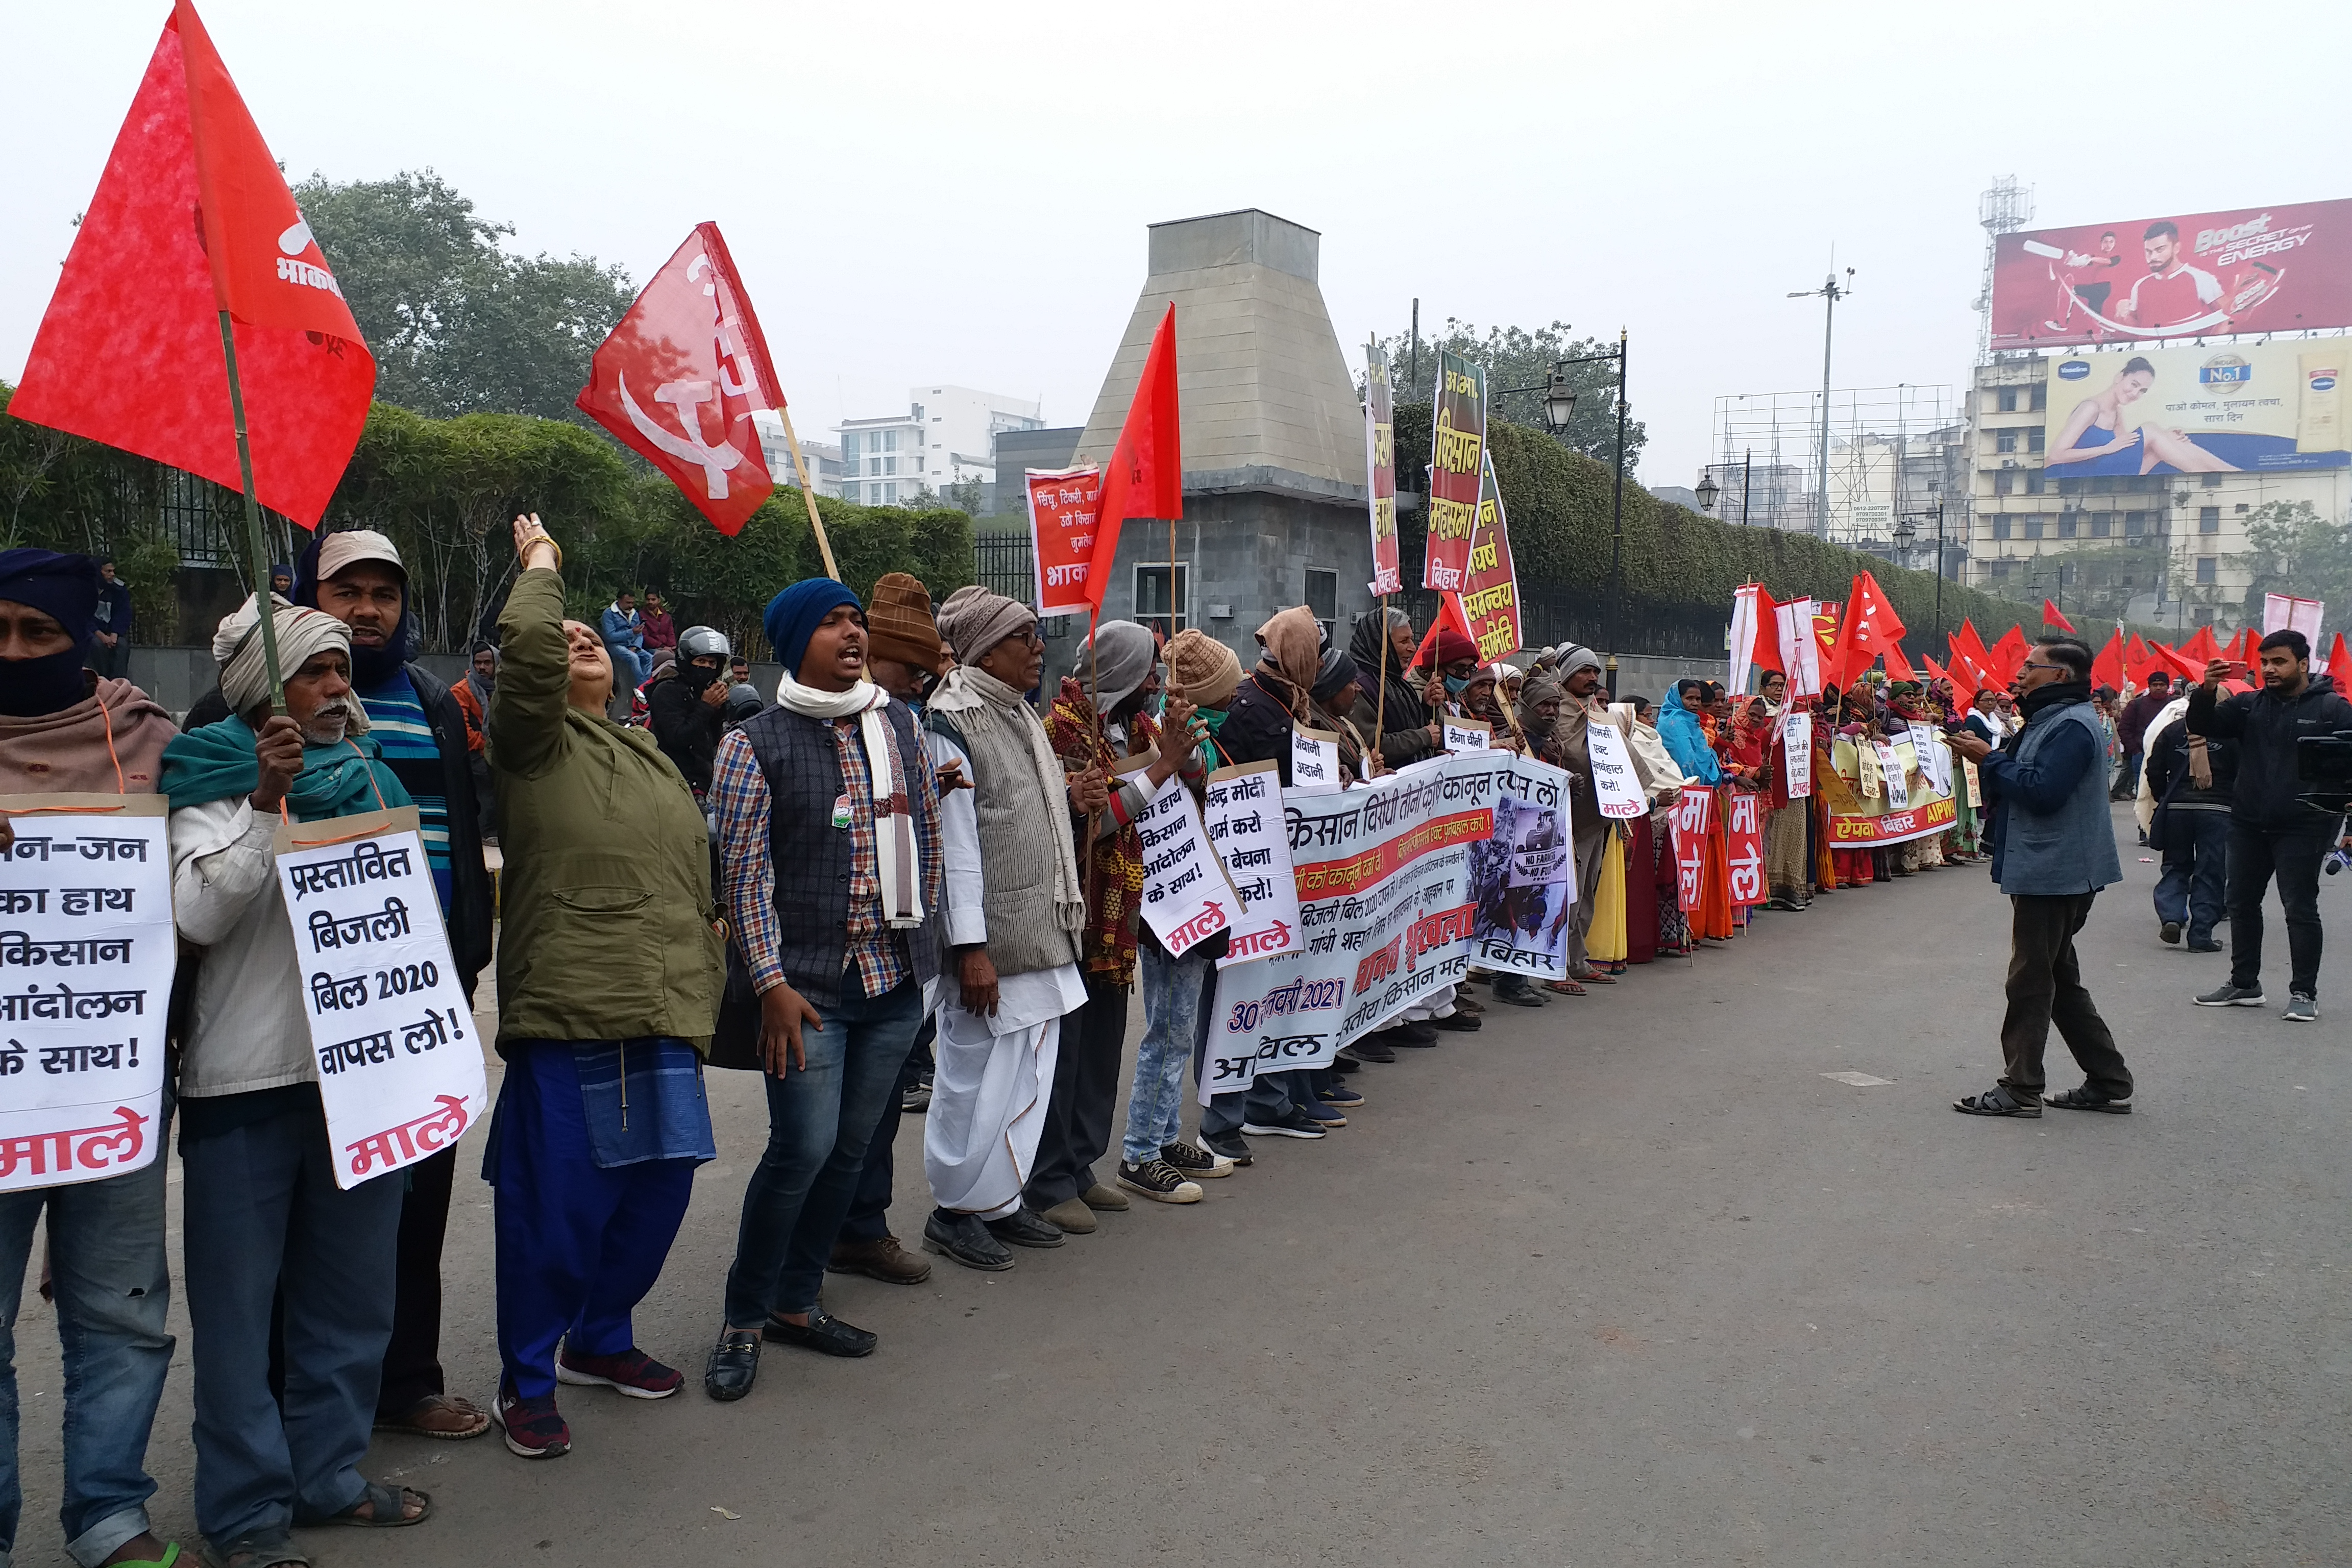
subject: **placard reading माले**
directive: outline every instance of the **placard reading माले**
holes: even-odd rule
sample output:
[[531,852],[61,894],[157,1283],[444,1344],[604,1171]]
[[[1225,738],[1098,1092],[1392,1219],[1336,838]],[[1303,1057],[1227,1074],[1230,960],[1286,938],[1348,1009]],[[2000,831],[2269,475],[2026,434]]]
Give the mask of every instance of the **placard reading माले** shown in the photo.
[[1228,879],[1242,901],[1242,913],[1232,922],[1228,952],[1217,962],[1220,967],[1295,952],[1300,945],[1298,900],[1276,763],[1265,762],[1216,770],[1207,781],[1204,816],[1207,838],[1223,863]]
[[1587,727],[1588,752],[1600,816],[1614,820],[1628,820],[1647,815],[1650,805],[1643,791],[1625,739],[1614,723],[1596,716]]
[[302,976],[302,997],[318,1065],[338,1184],[346,1190],[422,1160],[454,1143],[488,1106],[481,1047],[450,952],[413,806],[279,827],[277,867]]
[[14,831],[14,846],[0,858],[0,1192],[96,1181],[143,1168],[159,1155],[165,1023],[175,961],[165,799],[160,795],[59,795],[0,797]]
[[1139,911],[1171,957],[1178,957],[1228,927],[1238,906],[1238,897],[1227,883],[1217,857],[1213,852],[1189,790],[1179,774],[1172,773],[1149,798],[1134,821],[1145,865]]

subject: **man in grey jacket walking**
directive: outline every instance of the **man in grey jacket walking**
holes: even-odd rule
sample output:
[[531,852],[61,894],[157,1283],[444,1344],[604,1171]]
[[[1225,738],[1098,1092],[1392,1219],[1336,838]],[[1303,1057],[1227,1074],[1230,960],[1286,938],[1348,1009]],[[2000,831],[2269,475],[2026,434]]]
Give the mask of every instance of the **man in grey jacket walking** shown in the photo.
[[2053,1021],[2087,1078],[2084,1087],[2050,1097],[2046,1102],[2062,1108],[2128,1113],[2134,1079],[2082,981],[2074,943],[2101,888],[2122,879],[2105,789],[2103,733],[2090,699],[2091,649],[2074,638],[2044,638],[2033,647],[2017,679],[2025,726],[1998,750],[1971,732],[1957,736],[1953,746],[1979,765],[1991,807],[1992,879],[2013,901],[2012,951],[2006,984],[2008,1008],[2001,1034],[2006,1069],[1993,1089],[1953,1102],[1956,1110],[1971,1115],[2039,1118],[2044,1100],[2043,1053]]

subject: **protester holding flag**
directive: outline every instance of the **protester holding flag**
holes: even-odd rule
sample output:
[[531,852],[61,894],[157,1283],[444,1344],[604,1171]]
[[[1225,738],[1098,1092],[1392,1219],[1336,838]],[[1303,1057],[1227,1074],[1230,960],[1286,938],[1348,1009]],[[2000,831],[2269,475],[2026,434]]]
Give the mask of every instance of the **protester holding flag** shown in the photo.
[[[339,1187],[302,994],[303,978],[272,849],[280,820],[311,821],[410,803],[399,778],[384,763],[350,684],[350,633],[341,621],[318,610],[271,605],[285,711],[276,716],[255,599],[220,622],[213,646],[231,717],[181,735],[164,749],[162,790],[170,796],[174,917],[182,938],[201,950],[177,1086],[184,1171],[185,1279],[194,1333],[197,1522],[217,1559],[264,1565],[295,1559],[286,1534],[290,1525],[339,1522],[383,1527],[421,1521],[431,1507],[424,1493],[367,1482],[356,1468],[366,1453],[394,1310],[397,1245],[405,1183],[385,1178]],[[283,1301],[284,1392],[273,1398],[270,1375],[273,1294]]]
[[[168,1161],[159,1155],[140,1170],[105,1179],[0,1193],[0,1321],[16,1325],[37,1225],[46,1219],[47,1281],[53,1288],[63,1353],[65,1503],[59,1514],[69,1553],[79,1563],[156,1562],[169,1550],[150,1532],[146,1502],[156,1489],[143,1459],[174,1346],[167,1325],[171,1285],[165,1240]],[[83,555],[15,548],[0,552],[0,795],[65,793],[153,796],[166,744],[177,734],[166,712],[128,680],[84,673],[103,599],[100,565]],[[16,1547],[23,1502],[15,1422],[0,1442],[0,1560]],[[0,1333],[0,1377],[14,1387],[14,1338]],[[168,1141],[169,1094],[152,1134],[159,1147]]]
[[564,618],[561,552],[535,515],[516,518],[512,535],[521,568],[499,620],[504,663],[491,700],[489,745],[500,805],[504,860],[499,956],[499,1053],[506,1066],[482,1164],[493,1190],[500,1384],[494,1410],[510,1451],[529,1459],[562,1457],[572,1442],[553,1394],[559,1382],[657,1399],[676,1394],[683,1377],[635,1346],[630,1314],[657,1279],[688,1206],[695,1166],[716,1156],[700,1071],[719,1008],[723,973],[718,910],[711,896],[708,830],[688,790],[649,736],[608,720],[614,670],[597,627]]
[[911,712],[866,677],[866,626],[858,598],[834,578],[807,578],[778,593],[767,606],[762,626],[782,666],[778,702],[722,741],[711,793],[719,821],[728,908],[759,1011],[770,1138],[745,1190],[734,1261],[726,1279],[723,1322],[706,1365],[705,1393],[724,1403],[747,1396],[756,1382],[762,1339],[847,1359],[871,1354],[877,1337],[830,1315],[820,1300],[825,1266],[863,1171],[869,1142],[897,1086],[939,970],[936,922],[942,870],[936,780]]

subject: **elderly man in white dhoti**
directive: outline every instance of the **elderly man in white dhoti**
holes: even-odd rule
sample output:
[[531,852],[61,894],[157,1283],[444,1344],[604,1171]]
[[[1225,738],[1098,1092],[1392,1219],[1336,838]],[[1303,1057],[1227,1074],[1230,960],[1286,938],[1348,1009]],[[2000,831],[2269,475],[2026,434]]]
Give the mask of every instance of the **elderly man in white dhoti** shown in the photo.
[[966,586],[941,605],[937,626],[960,660],[926,708],[928,742],[934,764],[960,763],[971,786],[942,796],[943,921],[954,961],[942,976],[932,1100],[926,1121],[925,1168],[937,1206],[925,1224],[923,1247],[969,1268],[995,1271],[1013,1266],[1007,1244],[1059,1247],[1063,1232],[1022,1205],[1051,1095],[1063,1016],[1085,1005],[1086,992],[1078,963],[1086,906],[1068,814],[1102,809],[1107,793],[1100,773],[1066,776],[1025,696],[1041,676],[1043,646],[1032,611],[1005,596]]

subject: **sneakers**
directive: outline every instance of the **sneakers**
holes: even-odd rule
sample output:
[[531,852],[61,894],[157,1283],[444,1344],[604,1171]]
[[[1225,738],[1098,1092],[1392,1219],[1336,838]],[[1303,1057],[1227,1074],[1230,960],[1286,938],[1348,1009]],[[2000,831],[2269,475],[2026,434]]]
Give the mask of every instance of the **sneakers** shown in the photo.
[[1344,1110],[1359,1108],[1366,1103],[1364,1097],[1342,1080],[1318,1091],[1318,1098],[1323,1105]]
[[931,1079],[926,1076],[906,1089],[901,1099],[901,1114],[909,1114],[926,1111],[932,1099],[933,1089]]
[[1305,1115],[1294,1105],[1277,1118],[1264,1122],[1250,1121],[1244,1122],[1241,1131],[1250,1135],[1283,1137],[1305,1140],[1316,1140],[1327,1136],[1326,1131],[1318,1121]]
[[1198,1184],[1186,1179],[1168,1160],[1155,1157],[1138,1164],[1121,1160],[1116,1178],[1119,1185],[1151,1200],[1171,1204],[1189,1204],[1200,1202],[1203,1194]]
[[1192,1143],[1177,1142],[1164,1145],[1161,1150],[1161,1159],[1186,1176],[1197,1179],[1227,1177],[1238,1163],[1246,1163],[1245,1148],[1239,1162],[1233,1157],[1206,1151]]
[[1302,1104],[1294,1102],[1293,1112],[1328,1129],[1342,1128],[1348,1125],[1348,1120],[1342,1112],[1318,1100]]
[[1253,1163],[1253,1154],[1245,1140],[1237,1132],[1229,1131],[1221,1133],[1202,1133],[1200,1137],[1200,1144],[1212,1154],[1230,1162],[1234,1168],[1245,1167]]
[[1340,1057],[1366,1063],[1392,1064],[1397,1059],[1393,1049],[1376,1034],[1360,1038],[1343,1049]]
[[563,1420],[551,1395],[527,1400],[520,1397],[510,1385],[502,1383],[490,1414],[503,1431],[506,1445],[512,1453],[530,1460],[562,1457],[571,1448],[568,1426]]
[[2259,984],[2250,987],[2241,987],[2230,983],[2225,983],[2210,991],[2199,994],[2193,1000],[2200,1006],[2262,1006],[2266,1005],[2266,999]]
[[622,1354],[608,1356],[592,1356],[574,1353],[567,1343],[559,1353],[555,1368],[558,1383],[572,1385],[610,1387],[628,1397],[650,1400],[668,1398],[678,1392],[683,1383],[683,1373],[656,1361],[634,1347]]
[[2182,925],[2179,921],[2165,921],[2160,924],[2159,936],[2164,944],[2176,945],[2179,943],[2182,932]]
[[1482,1027],[1482,1020],[1476,1016],[1456,1008],[1456,1012],[1429,1020],[1429,1026],[1435,1030],[1452,1032],[1475,1032]]
[[1437,1045],[1437,1031],[1426,1021],[1402,1021],[1382,1031],[1383,1042],[1392,1047],[1400,1047],[1426,1048]]
[[2315,998],[2297,993],[2291,994],[2290,1001],[2283,1016],[2286,1022],[2315,1023],[2319,1019]]

